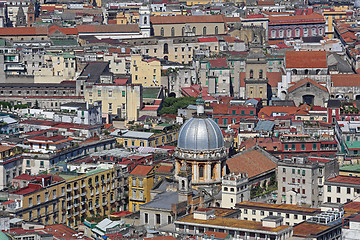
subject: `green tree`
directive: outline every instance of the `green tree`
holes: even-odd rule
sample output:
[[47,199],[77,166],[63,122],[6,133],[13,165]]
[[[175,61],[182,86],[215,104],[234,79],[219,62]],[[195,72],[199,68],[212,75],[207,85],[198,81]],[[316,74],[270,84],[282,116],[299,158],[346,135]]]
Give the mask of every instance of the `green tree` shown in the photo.
[[184,108],[191,104],[195,104],[196,102],[196,98],[192,97],[179,97],[181,98],[167,97],[169,98],[165,98],[163,102],[163,107],[160,111],[159,113],[160,115],[167,114],[177,114],[177,110],[183,108]]

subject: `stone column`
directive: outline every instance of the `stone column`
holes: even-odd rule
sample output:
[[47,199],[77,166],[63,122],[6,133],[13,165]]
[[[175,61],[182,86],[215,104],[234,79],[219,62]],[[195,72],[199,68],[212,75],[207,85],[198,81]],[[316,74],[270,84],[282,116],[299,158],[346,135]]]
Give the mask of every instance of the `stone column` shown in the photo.
[[222,169],[221,162],[222,161],[218,161],[217,164],[217,179],[221,180],[222,176],[221,171],[222,171],[221,167]]
[[198,176],[198,166],[196,162],[192,162],[192,175],[193,175],[192,177],[193,181],[199,181],[197,180]]
[[208,162],[206,162],[205,167],[205,180],[206,182],[210,182],[211,180],[211,164]]

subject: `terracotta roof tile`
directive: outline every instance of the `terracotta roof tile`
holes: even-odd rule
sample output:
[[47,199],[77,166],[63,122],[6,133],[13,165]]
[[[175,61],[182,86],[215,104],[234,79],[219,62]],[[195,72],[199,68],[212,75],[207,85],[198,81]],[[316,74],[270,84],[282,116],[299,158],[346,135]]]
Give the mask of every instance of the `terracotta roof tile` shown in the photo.
[[327,68],[327,59],[326,52],[324,51],[286,51],[285,56],[286,68]]
[[360,185],[360,179],[359,177],[347,176],[337,176],[332,178],[331,178],[326,181],[330,182],[345,183],[351,184],[355,184]]
[[150,173],[151,171],[154,167],[154,166],[138,165],[130,172],[130,174],[135,175],[140,175],[144,176]]
[[219,58],[215,59],[210,59],[209,62],[211,68],[226,68],[228,67],[227,60],[226,58]]
[[230,172],[237,173],[247,173],[249,178],[251,178],[260,174],[267,172],[276,168],[277,164],[275,163],[261,152],[256,149],[240,153],[227,160],[227,164],[229,168]]
[[321,232],[326,230],[332,227],[332,225],[327,226],[327,225],[316,224],[314,223],[304,222],[294,226],[293,230],[293,234],[294,236],[303,237],[308,237],[316,235]]
[[123,32],[139,32],[139,26],[136,24],[119,25],[115,24],[109,24],[107,25],[78,25],[77,28],[79,33],[105,33],[110,32],[114,33]]
[[327,88],[321,85],[309,78],[305,78],[301,80],[295,83],[295,84],[288,88],[288,91],[289,93],[302,86],[305,84],[309,83],[323,90],[324,91],[328,92]]
[[287,23],[288,24],[293,24],[312,23],[325,23],[325,21],[324,17],[320,14],[314,13],[315,14],[303,15],[283,16],[269,16],[269,25],[274,25]]
[[333,87],[349,87],[360,86],[360,74],[335,74],[331,75],[331,80],[333,84]]
[[46,27],[6,27],[4,28],[0,28],[0,36],[30,36],[43,35],[47,35],[48,33],[48,28]]

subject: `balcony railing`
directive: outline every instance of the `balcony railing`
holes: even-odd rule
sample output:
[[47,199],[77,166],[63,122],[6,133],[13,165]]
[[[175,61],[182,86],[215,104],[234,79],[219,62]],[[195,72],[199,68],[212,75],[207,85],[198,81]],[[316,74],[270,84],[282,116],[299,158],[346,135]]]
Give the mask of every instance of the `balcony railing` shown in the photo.
[[87,193],[85,192],[87,191],[83,192],[82,191],[81,196],[86,196]]
[[86,184],[84,183],[80,186],[83,188],[87,187],[86,186]]
[[93,210],[93,206],[89,206],[89,209],[90,211]]
[[70,197],[67,197],[66,199],[67,201],[71,201],[72,199],[71,195]]
[[82,209],[81,211],[81,215],[82,214],[86,213],[86,209]]
[[66,190],[67,192],[71,192],[73,190],[71,188],[67,188]]
[[79,193],[78,195],[77,193],[74,197],[74,199],[76,199],[80,197]]
[[74,186],[73,190],[78,190],[79,188],[78,184],[77,186]]
[[73,206],[72,205],[68,205],[67,208],[67,210],[69,210],[73,208]]
[[102,205],[105,206],[109,203],[106,201],[105,202],[104,201]]
[[110,203],[115,203],[115,201],[117,200],[114,199],[110,200]]
[[67,214],[67,218],[71,218],[72,216],[71,212],[70,214]]
[[100,208],[100,204],[96,204],[95,206],[96,208]]
[[80,204],[78,203],[74,203],[74,207],[77,208],[75,207],[79,207]]
[[79,215],[79,211],[77,211],[74,213],[74,217],[75,216]]

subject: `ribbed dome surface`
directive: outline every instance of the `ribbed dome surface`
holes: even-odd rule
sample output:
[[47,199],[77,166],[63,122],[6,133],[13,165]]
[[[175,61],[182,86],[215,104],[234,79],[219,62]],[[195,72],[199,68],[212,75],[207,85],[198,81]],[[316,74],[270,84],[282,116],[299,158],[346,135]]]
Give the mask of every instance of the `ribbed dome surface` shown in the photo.
[[178,139],[178,143],[177,145],[179,148],[193,150],[209,150],[216,149],[220,148],[224,146],[224,141],[222,133],[218,125],[212,119],[206,118],[192,118],[185,122],[185,123],[181,128],[179,132]]

